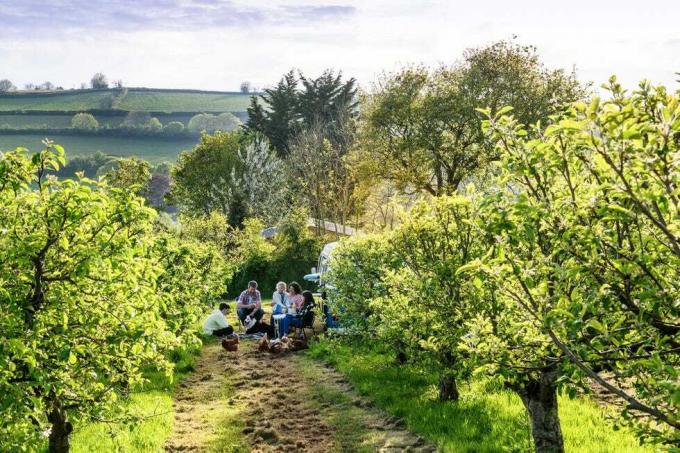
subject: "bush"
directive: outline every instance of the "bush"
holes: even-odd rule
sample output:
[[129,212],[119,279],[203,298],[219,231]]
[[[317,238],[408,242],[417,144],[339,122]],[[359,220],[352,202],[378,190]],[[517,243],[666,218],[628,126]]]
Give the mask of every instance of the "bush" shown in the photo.
[[95,117],[91,114],[87,113],[78,113],[72,118],[71,125],[74,129],[85,130],[96,130],[99,128],[99,124]]
[[163,130],[163,126],[159,119],[155,117],[152,117],[146,125],[145,128],[149,130],[149,132],[154,133],[158,133],[162,131]]
[[363,331],[375,332],[375,326],[370,326],[370,318],[373,313],[370,302],[386,294],[386,288],[384,280],[389,271],[399,267],[400,261],[394,250],[389,243],[390,234],[357,237],[343,240],[341,244],[334,250],[329,268],[328,281],[333,288],[329,294],[332,307],[335,311],[341,314],[343,325]]
[[126,116],[122,123],[121,122],[121,127],[128,128],[143,128],[147,126],[151,120],[151,116],[148,112],[142,111],[130,111]]
[[167,123],[163,128],[163,132],[168,135],[177,135],[183,133],[185,128],[184,129],[184,124],[178,121],[174,121]]
[[87,156],[76,156],[68,160],[66,164],[54,173],[62,178],[75,178],[77,172],[83,172],[86,178],[94,178],[99,174],[104,174],[110,171],[116,167],[117,158],[113,156],[109,156],[99,151],[94,154]]
[[213,133],[216,131],[231,131],[237,129],[241,123],[240,120],[231,113],[226,112],[216,116],[211,114],[204,113],[198,114],[192,117],[189,122],[187,128],[192,133],[197,134],[202,132]]
[[321,246],[320,240],[308,233],[306,226],[306,211],[295,211],[279,224],[279,232],[271,242],[263,238],[261,234],[264,224],[256,219],[246,219],[243,230],[237,233],[237,248],[241,253],[240,257],[241,266],[229,286],[229,294],[234,297],[246,288],[248,281],[256,280],[262,293],[266,297],[275,290],[275,286],[278,281],[297,281],[305,289],[314,289],[314,284],[303,280],[303,276],[309,273],[311,267],[316,265]]

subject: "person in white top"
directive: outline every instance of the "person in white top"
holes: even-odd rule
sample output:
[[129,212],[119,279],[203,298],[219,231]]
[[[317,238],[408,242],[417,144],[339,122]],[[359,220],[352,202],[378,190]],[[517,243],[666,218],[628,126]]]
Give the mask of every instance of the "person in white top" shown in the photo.
[[271,307],[272,305],[272,315],[270,319],[270,325],[268,333],[269,340],[276,337],[276,328],[279,322],[285,315],[291,303],[290,297],[287,292],[287,284],[284,282],[278,282],[276,286],[276,291],[273,293]]
[[286,309],[290,306],[291,302],[287,290],[287,284],[284,282],[279,282],[276,286],[276,290],[273,294],[272,299],[273,314],[284,313]]
[[204,324],[204,332],[209,335],[221,337],[233,334],[233,328],[228,323],[226,316],[229,311],[229,307],[227,303],[221,302],[218,309],[214,310],[207,318]]

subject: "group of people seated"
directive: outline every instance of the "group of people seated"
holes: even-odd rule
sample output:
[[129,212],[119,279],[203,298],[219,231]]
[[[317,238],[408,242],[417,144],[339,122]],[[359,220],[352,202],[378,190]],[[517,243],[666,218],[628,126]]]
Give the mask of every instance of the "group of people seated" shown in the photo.
[[[264,333],[271,339],[285,339],[292,327],[304,328],[313,322],[316,303],[311,291],[303,291],[297,282],[292,282],[288,285],[284,282],[278,282],[272,297],[270,322],[266,323],[263,319],[265,314],[262,305],[261,295],[256,281],[250,281],[247,289],[242,292],[236,300],[237,317],[246,330],[246,334]],[[208,316],[204,324],[205,334],[221,337],[232,335],[235,331],[225,318],[229,311],[229,305],[223,301],[216,310]]]

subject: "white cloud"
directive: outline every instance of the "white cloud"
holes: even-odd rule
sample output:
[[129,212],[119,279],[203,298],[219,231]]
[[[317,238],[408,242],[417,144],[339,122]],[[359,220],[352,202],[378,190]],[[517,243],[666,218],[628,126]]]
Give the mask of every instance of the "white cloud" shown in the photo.
[[[140,0],[153,2],[154,17],[144,16],[131,26],[119,24],[125,17],[99,15],[94,27],[55,27],[55,33],[11,33],[0,41],[1,75],[20,84],[48,80],[67,86],[77,86],[94,72],[101,71],[134,86],[185,87],[212,89],[236,89],[242,80],[251,80],[256,86],[271,85],[287,70],[294,67],[314,76],[327,67],[341,69],[367,86],[382,70],[393,70],[407,63],[453,63],[465,49],[518,35],[520,42],[536,45],[544,61],[551,67],[577,67],[580,79],[602,83],[614,72],[629,87],[644,77],[669,85],[676,79],[674,72],[680,71],[680,29],[676,26],[680,12],[680,1],[647,0],[644,6],[624,6],[621,1],[606,0],[597,2],[580,0],[560,4],[527,0],[511,2],[496,0],[475,3],[451,1],[366,1],[316,2],[304,1],[272,2],[263,0],[224,2],[201,0]],[[34,17],[27,24],[42,20]],[[19,13],[30,14],[25,7]]]

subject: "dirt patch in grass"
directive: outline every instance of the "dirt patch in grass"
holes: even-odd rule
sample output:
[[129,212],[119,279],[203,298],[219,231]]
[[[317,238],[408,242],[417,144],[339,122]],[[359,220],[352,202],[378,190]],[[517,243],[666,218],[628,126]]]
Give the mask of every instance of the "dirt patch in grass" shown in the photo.
[[244,451],[268,453],[273,452],[328,452],[332,451],[431,452],[436,450],[421,438],[407,431],[402,420],[388,416],[373,407],[369,401],[356,394],[341,374],[298,352],[276,355],[258,351],[256,343],[243,341],[238,352],[228,353],[221,350],[218,344],[207,344],[197,362],[196,371],[178,385],[175,400],[176,411],[174,434],[165,447],[167,451]]

